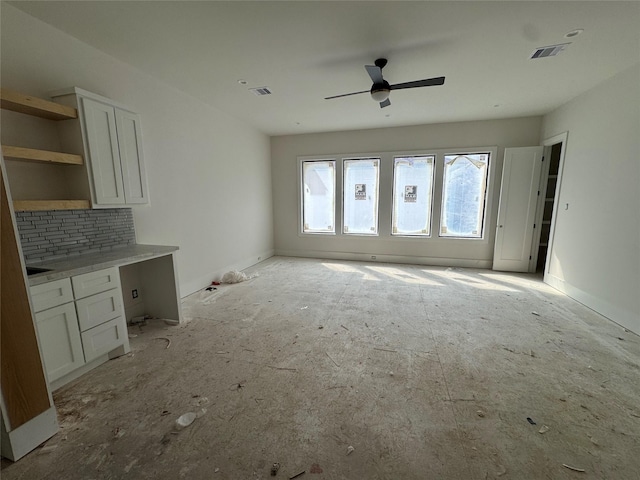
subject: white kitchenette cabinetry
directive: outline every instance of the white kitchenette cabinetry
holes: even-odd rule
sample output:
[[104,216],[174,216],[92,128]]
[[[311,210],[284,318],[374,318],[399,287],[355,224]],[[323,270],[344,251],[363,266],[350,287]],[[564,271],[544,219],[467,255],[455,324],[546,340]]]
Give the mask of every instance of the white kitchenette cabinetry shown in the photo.
[[47,378],[50,384],[84,365],[85,361],[79,327],[72,292],[70,279],[66,278],[37,286],[31,288],[31,295],[34,308],[37,331],[46,371]]
[[108,353],[126,343],[128,348],[127,331],[120,285],[119,272],[117,266],[107,269],[72,277],[79,326],[81,331],[82,343],[86,361],[89,362],[100,356]]
[[130,352],[120,284],[119,271],[117,267],[109,268],[37,285],[31,287],[30,292],[35,311],[36,325],[48,380],[54,390],[111,358]]
[[74,87],[63,91],[55,92],[51,96],[58,102],[78,109],[78,118],[76,126],[69,122],[60,126],[60,137],[64,146],[73,151],[82,149],[87,162],[93,208],[114,208],[148,203],[148,193],[142,146],[142,139],[139,115],[109,99],[78,88]]

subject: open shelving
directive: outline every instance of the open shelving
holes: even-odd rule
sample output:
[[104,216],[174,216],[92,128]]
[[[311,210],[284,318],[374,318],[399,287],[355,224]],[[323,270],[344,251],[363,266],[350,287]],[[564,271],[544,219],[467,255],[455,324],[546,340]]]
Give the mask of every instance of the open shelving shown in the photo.
[[[76,108],[46,100],[4,88],[0,88],[0,105],[2,109],[57,122],[68,120],[78,119],[78,112]],[[85,164],[82,155],[10,145],[2,145],[2,154],[5,158],[20,162],[29,162],[52,165],[62,166],[61,168],[68,166],[81,166]],[[67,210],[72,209],[89,209],[91,205],[88,199],[55,199],[41,200],[15,199],[13,203],[15,211]]]
[[21,147],[2,145],[2,152],[5,157],[19,160],[39,162],[64,165],[83,165],[83,159],[81,155],[72,154],[43,150]]
[[77,109],[28,95],[4,88],[0,89],[0,108],[51,120],[65,120],[78,118]]

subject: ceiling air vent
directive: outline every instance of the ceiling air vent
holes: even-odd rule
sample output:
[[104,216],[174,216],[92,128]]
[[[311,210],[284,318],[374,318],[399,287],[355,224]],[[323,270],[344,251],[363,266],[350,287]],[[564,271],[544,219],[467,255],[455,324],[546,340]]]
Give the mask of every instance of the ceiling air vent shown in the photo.
[[248,89],[253,93],[258,96],[270,95],[272,92],[269,87],[264,87],[252,88]]
[[543,58],[555,56],[564,51],[571,42],[569,43],[540,47],[535,50],[530,57],[530,59]]

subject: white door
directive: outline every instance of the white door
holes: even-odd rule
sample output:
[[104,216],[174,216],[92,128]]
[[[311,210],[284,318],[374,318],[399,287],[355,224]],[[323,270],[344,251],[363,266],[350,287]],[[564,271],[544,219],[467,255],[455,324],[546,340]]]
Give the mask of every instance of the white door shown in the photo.
[[498,216],[498,220],[494,252],[493,269],[503,271],[528,272],[536,208],[542,161],[543,147],[535,147],[507,148],[505,152]]
[[84,97],[82,103],[90,161],[90,166],[92,177],[96,204],[104,205],[125,204],[125,199],[122,176],[122,172],[116,126],[115,111],[113,107]]

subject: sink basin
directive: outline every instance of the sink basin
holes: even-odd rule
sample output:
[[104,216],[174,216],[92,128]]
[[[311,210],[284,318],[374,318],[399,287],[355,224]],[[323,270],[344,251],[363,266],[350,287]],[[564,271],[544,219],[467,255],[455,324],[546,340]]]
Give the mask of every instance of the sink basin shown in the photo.
[[27,266],[26,268],[27,274],[28,276],[40,273],[43,273],[51,271],[51,269],[41,268],[37,267],[33,267]]

